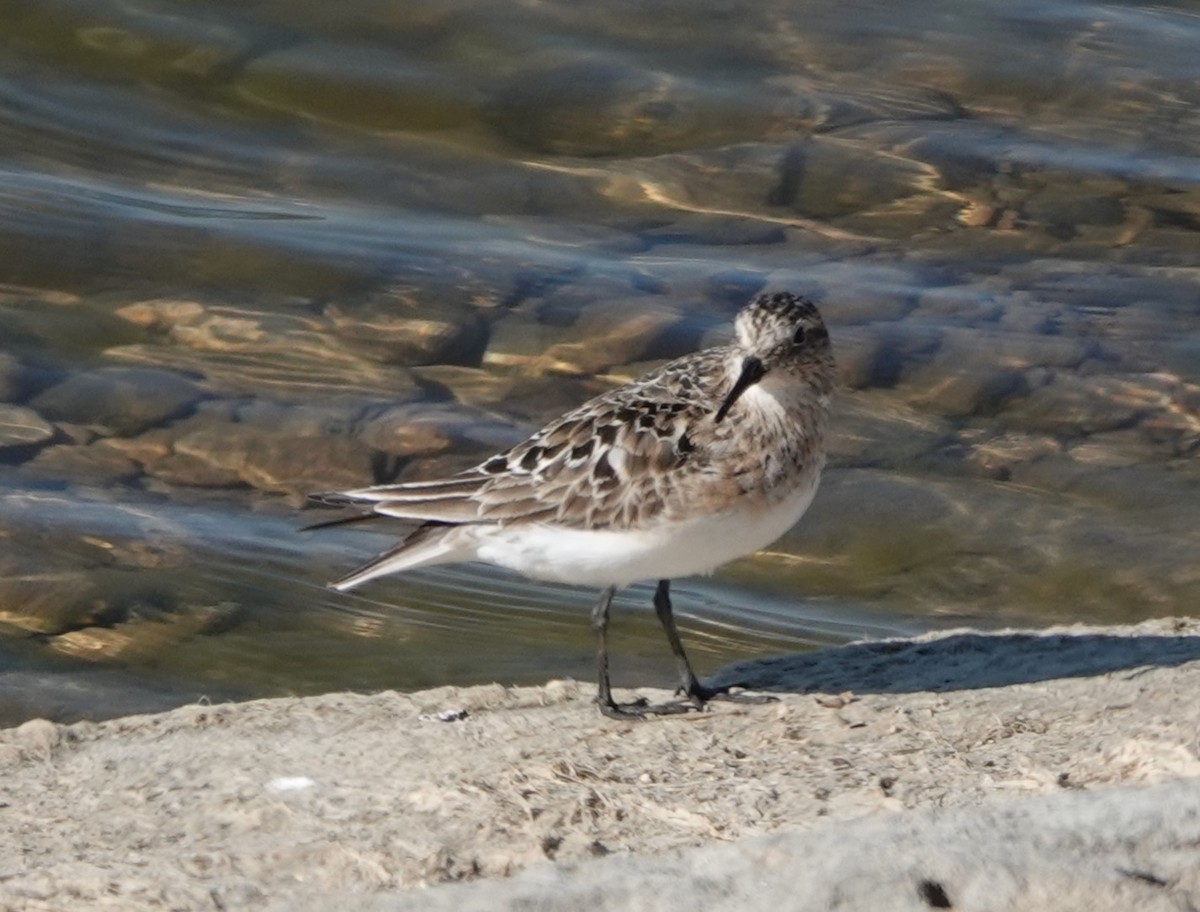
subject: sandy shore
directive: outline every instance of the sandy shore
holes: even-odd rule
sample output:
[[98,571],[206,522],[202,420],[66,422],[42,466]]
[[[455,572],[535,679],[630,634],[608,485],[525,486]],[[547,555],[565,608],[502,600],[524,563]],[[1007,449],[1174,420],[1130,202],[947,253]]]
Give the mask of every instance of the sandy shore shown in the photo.
[[0,908],[7,910],[113,909],[136,910],[748,909],[1163,909],[1200,908],[1200,623],[1191,620],[1036,632],[954,632],[915,639],[860,644],[731,667],[721,675],[773,691],[780,702],[763,706],[718,705],[709,713],[630,724],[603,719],[590,702],[590,686],[557,681],[538,688],[484,687],[189,706],[167,713],[61,726],[40,719],[0,733]]

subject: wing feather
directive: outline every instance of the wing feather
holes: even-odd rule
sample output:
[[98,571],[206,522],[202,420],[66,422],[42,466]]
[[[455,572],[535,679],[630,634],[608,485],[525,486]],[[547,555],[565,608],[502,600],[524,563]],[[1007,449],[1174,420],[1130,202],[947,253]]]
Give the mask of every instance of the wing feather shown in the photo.
[[683,478],[703,473],[711,458],[706,443],[730,429],[711,420],[722,391],[714,387],[723,375],[719,362],[728,357],[725,349],[712,349],[669,364],[626,387],[602,395],[557,419],[519,445],[455,476],[437,480],[385,485],[313,495],[314,500],[328,505],[364,507],[389,517],[452,524],[546,522],[586,529],[646,524],[669,510]]

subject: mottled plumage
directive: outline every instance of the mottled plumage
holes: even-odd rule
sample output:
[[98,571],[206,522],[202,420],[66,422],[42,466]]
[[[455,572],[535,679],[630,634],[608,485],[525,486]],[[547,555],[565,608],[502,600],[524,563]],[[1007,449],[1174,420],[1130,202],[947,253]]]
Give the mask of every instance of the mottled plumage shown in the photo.
[[[769,544],[797,520],[811,500],[823,463],[828,404],[833,384],[833,361],[827,332],[813,303],[786,292],[755,297],[736,317],[736,340],[729,346],[705,350],[671,362],[629,384],[599,396],[555,420],[522,443],[450,478],[313,495],[324,504],[365,508],[373,514],[423,523],[396,547],[332,585],[343,591],[375,577],[419,566],[463,560],[483,560],[513,569],[533,578],[605,586],[608,600],[614,588],[641,579],[662,579],[656,602],[674,649],[678,641],[670,615],[667,579],[705,571]],[[688,696],[699,706],[705,696],[679,649]],[[602,708],[610,714],[630,713],[611,702],[602,658]]]

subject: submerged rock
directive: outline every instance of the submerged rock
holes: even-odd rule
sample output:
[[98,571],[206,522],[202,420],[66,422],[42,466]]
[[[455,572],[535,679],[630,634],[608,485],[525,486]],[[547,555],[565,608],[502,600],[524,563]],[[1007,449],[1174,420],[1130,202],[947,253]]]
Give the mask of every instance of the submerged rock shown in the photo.
[[54,652],[89,661],[144,663],[196,635],[212,635],[226,632],[240,624],[246,614],[243,606],[227,602],[180,610],[160,611],[147,607],[140,610],[136,605],[125,611],[120,622],[107,626],[90,626],[82,629],[65,631],[48,639],[48,646]]
[[987,477],[1000,481],[1010,480],[1018,468],[1030,462],[1059,454],[1063,446],[1052,436],[1046,435],[1015,433],[1001,434],[967,442],[968,448],[965,460]]
[[55,436],[55,428],[33,410],[17,406],[0,404],[0,451],[38,446],[47,442]]
[[453,449],[458,453],[489,452],[505,449],[521,441],[526,435],[512,424],[471,408],[465,408],[454,403],[401,405],[388,408],[364,421],[355,436],[359,441],[386,454],[405,457],[432,456]]
[[520,147],[541,153],[589,157],[644,154],[680,148],[691,143],[700,126],[696,114],[703,109],[696,88],[667,73],[643,69],[618,59],[594,56],[567,60],[540,61],[529,64],[513,76],[488,106],[498,132]]
[[1160,406],[1161,400],[1159,391],[1129,379],[1104,375],[1082,376],[1061,372],[1038,372],[1031,393],[1004,411],[1004,420],[1009,425],[1046,433],[1081,435],[1129,427]]
[[440,131],[472,121],[478,101],[472,88],[449,68],[406,52],[365,42],[357,45],[311,42],[297,44],[267,53],[249,62],[233,85],[234,91],[248,102],[294,115],[341,123],[372,130],[396,130],[408,132]]
[[660,345],[682,320],[675,308],[653,298],[642,297],[600,301],[581,306],[573,302],[560,312],[552,302],[541,307],[525,307],[495,324],[484,362],[497,367],[518,368],[525,374],[553,372],[581,375],[600,373],[614,366],[675,353],[669,344]]
[[794,224],[833,238],[863,240],[859,232],[888,237],[907,237],[922,229],[944,226],[963,205],[958,198],[939,189],[937,172],[921,162],[879,152],[868,144],[826,136],[814,136],[795,143],[746,142],[722,147],[634,160],[614,168],[609,195],[626,202],[649,200],[688,212],[766,217],[782,225]]
[[0,561],[0,633],[16,630],[26,633],[53,634],[94,623],[107,607],[99,597],[99,591],[87,572],[82,568],[70,566],[69,560],[58,558],[47,559],[28,548],[6,547]]
[[947,369],[945,365],[931,367],[928,376],[905,388],[911,402],[940,414],[955,417],[991,415],[999,411],[1007,401],[1020,394],[1026,389],[1026,382],[1021,372],[995,365],[975,365]]
[[42,414],[52,419],[76,423],[97,429],[103,435],[131,436],[189,412],[206,395],[198,385],[178,374],[167,371],[141,368],[102,368],[73,375],[35,397],[32,404]]
[[556,343],[545,352],[545,357],[554,363],[569,364],[574,371],[583,374],[599,373],[614,365],[630,363],[655,356],[655,345],[659,339],[668,336],[681,319],[677,309],[640,298],[626,301],[607,301],[587,307],[572,328],[576,340]]
[[141,469],[136,463],[118,451],[104,445],[105,441],[101,440],[88,445],[55,445],[42,450],[31,460],[22,466],[22,472],[29,477],[40,479],[51,479],[76,483],[103,485],[126,483],[136,479],[142,474]]
[[[250,486],[264,490],[300,494],[315,490],[360,486],[373,480],[371,449],[359,441],[344,437],[301,436],[264,427],[236,423],[196,429],[175,440],[172,452],[206,464],[213,475],[203,477],[223,479],[234,475]],[[168,475],[179,477],[179,465],[167,462]],[[193,470],[201,468],[193,462]]]
[[414,388],[406,369],[348,351],[344,341],[328,331],[327,324],[312,313],[275,303],[254,309],[202,304],[191,300],[155,299],[128,304],[116,311],[124,320],[148,328],[163,338],[154,342],[124,345],[106,350],[106,356],[128,363],[202,375],[207,390],[266,399],[289,398],[304,400],[350,394],[409,394]]
[[325,313],[338,337],[365,356],[382,363],[408,366],[434,364],[474,365],[479,363],[487,341],[487,328],[480,316],[466,304],[428,298],[418,293],[396,290],[373,296],[361,304],[353,306],[341,304],[327,306]]
[[0,352],[0,402],[14,402],[19,400],[26,394],[27,380],[27,370],[18,357],[6,352]]
[[906,375],[903,389],[908,400],[914,404],[951,417],[965,417],[995,414],[1007,401],[1024,393],[1028,388],[1025,374],[1018,362],[1022,348],[1019,340],[998,338],[997,334],[974,330],[951,330],[944,333],[935,356]]

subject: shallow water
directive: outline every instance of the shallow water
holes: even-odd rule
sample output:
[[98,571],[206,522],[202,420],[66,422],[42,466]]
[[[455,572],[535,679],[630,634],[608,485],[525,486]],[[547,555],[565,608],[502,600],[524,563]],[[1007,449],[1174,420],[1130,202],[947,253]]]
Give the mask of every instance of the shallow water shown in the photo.
[[[1200,601],[1200,105],[1200,19],[1189,7],[999,2],[680,4],[282,2],[17,0],[0,10],[0,645],[13,690],[46,688],[41,712],[103,714],[187,698],[590,676],[592,644],[584,618],[593,593],[535,585],[476,566],[418,573],[342,597],[321,585],[388,545],[388,537],[356,530],[302,533],[304,492],[449,471],[514,442],[544,420],[659,361],[720,340],[736,307],[763,286],[812,293],[830,322],[842,379],[830,469],[810,514],[772,550],[676,588],[686,638],[705,671],[737,658],[943,625],[1115,621],[1194,613]],[[643,586],[621,596],[615,632],[621,680],[665,684],[671,668]],[[65,695],[52,685],[77,673],[95,682]]]

